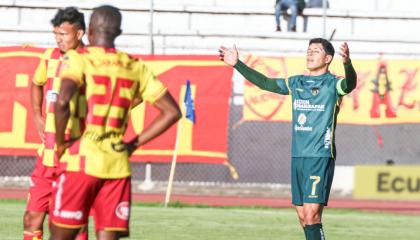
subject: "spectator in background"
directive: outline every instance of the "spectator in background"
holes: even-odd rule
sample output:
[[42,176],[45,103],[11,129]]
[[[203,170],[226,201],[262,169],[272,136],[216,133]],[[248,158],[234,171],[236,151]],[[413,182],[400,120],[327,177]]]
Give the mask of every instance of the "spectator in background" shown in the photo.
[[295,32],[296,32],[296,24],[297,14],[301,15],[305,6],[305,1],[303,0],[276,0],[275,9],[276,31],[281,31],[280,22],[280,18],[282,13],[284,14],[290,7],[291,13],[290,19],[288,22],[288,31]]
[[[322,8],[323,6],[323,0],[308,0],[307,2],[307,6],[305,7],[310,8]],[[329,1],[326,1],[327,8],[329,8]]]
[[298,7],[298,15],[302,16],[303,15],[303,11],[306,6],[306,4],[305,0],[298,0],[298,5],[297,3]]

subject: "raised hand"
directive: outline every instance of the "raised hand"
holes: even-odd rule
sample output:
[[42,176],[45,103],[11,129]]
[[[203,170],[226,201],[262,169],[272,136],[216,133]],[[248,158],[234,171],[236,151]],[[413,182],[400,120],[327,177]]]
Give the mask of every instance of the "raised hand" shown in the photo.
[[340,53],[339,53],[342,57],[343,63],[349,63],[350,61],[350,55],[349,48],[346,42],[345,42],[341,45],[340,49]]
[[223,46],[220,46],[219,50],[219,54],[220,60],[231,66],[234,66],[238,61],[238,52],[236,47],[234,44],[233,48],[230,48],[230,49]]

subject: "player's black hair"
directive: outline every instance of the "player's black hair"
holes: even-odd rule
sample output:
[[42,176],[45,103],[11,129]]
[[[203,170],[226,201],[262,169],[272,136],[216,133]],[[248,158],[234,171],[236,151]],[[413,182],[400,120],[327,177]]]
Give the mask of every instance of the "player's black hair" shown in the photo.
[[78,11],[78,9],[74,7],[68,7],[63,9],[59,9],[54,17],[51,21],[51,24],[55,27],[61,26],[60,25],[65,22],[68,22],[77,26],[85,32],[86,28],[84,18],[84,14]]
[[323,48],[327,55],[332,55],[330,56],[334,57],[335,51],[333,45],[328,40],[321,38],[314,38],[310,40],[309,45],[310,45],[314,43],[320,43],[323,47]]
[[118,8],[108,5],[103,5],[93,9],[93,12],[91,16],[90,25],[91,29],[93,27],[94,31],[98,33],[102,33],[111,38],[115,38],[121,34],[121,28],[122,16]]

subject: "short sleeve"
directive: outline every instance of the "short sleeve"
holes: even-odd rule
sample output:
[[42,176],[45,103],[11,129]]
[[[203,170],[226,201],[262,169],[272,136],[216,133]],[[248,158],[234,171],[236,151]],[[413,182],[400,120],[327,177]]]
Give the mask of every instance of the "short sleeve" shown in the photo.
[[292,92],[291,91],[289,85],[289,79],[287,78],[280,78],[276,80],[277,85],[279,90],[278,91],[279,94],[288,95]]
[[166,93],[167,89],[165,85],[160,81],[159,81],[149,68],[140,61],[140,85],[139,83],[140,90],[139,88],[140,95],[143,100],[153,104],[153,103]]
[[78,86],[83,85],[84,62],[82,57],[78,52],[74,50],[69,50],[64,56],[63,61],[60,68],[60,78],[63,79],[63,78],[70,79],[76,82]]
[[[40,61],[35,71],[32,82],[36,85],[41,86],[45,85],[45,84],[47,80],[47,65],[46,60],[47,62],[46,53],[44,53],[44,54],[40,60]],[[46,52],[48,52],[47,50]]]

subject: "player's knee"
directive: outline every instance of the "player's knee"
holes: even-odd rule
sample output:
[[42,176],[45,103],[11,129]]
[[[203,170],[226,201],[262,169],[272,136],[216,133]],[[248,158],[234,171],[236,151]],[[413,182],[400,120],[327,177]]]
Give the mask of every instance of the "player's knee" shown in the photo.
[[305,213],[304,218],[304,222],[306,225],[310,225],[318,223],[322,222],[321,221],[321,216],[319,212],[313,211],[309,211]]
[[53,223],[50,226],[50,230],[51,236],[50,240],[69,240],[76,239],[76,237],[78,234],[80,229],[73,229],[63,228],[59,227]]
[[43,224],[44,214],[42,213],[37,213],[26,211],[24,215],[23,221],[24,223],[24,229],[29,231],[33,231],[42,229]]
[[296,211],[299,221],[299,222],[302,226],[303,228],[305,225],[304,211],[303,207],[296,206]]
[[112,231],[99,231],[97,234],[97,239],[100,240],[116,240],[120,238],[118,237],[120,237],[118,232]]

